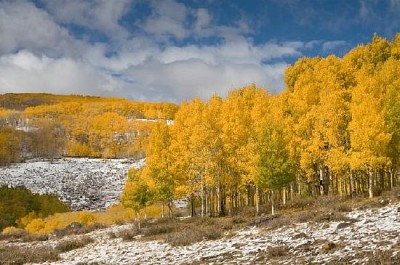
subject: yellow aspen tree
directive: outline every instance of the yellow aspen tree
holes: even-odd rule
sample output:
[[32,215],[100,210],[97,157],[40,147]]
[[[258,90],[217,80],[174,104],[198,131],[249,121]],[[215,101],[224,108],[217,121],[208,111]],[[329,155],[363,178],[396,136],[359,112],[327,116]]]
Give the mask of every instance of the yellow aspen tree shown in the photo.
[[177,184],[177,180],[173,172],[172,159],[173,158],[170,152],[171,138],[169,126],[164,122],[157,122],[148,139],[148,144],[146,148],[146,166],[150,172],[148,173],[155,184],[156,192],[155,196],[157,200],[161,201],[168,206],[169,216],[172,216],[172,204],[174,197]]
[[373,178],[377,170],[387,167],[389,162],[387,155],[388,149],[388,145],[391,139],[391,135],[388,131],[385,123],[382,102],[382,94],[375,88],[380,87],[373,78],[362,72],[359,72],[358,85],[352,90],[352,101],[351,106],[352,120],[349,125],[352,152],[350,164],[353,170],[359,170],[365,172],[368,177],[368,193],[369,197],[373,197]]

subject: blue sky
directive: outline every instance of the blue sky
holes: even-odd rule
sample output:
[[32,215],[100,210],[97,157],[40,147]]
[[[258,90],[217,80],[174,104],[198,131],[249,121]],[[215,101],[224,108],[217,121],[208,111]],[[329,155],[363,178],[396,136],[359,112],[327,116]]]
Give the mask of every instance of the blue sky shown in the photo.
[[356,45],[369,42],[374,33],[391,40],[400,29],[400,0],[194,0],[190,1],[170,0],[81,0],[38,0],[32,1],[14,0],[0,0],[0,93],[40,92],[124,97],[135,100],[180,102],[195,97],[206,99],[216,93],[224,96],[231,89],[254,83],[276,94],[284,89],[283,77],[284,69],[302,56],[325,56],[332,53],[340,57]]

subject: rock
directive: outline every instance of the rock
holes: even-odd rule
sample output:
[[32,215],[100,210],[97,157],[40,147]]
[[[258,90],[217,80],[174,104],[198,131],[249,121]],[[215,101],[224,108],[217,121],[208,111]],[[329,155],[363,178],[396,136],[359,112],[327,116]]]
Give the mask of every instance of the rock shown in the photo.
[[352,223],[348,222],[342,222],[344,223],[339,223],[336,228],[336,230],[342,229],[348,227],[352,225]]
[[303,232],[300,233],[293,236],[293,239],[296,239],[309,238],[309,236]]
[[383,199],[379,201],[379,202],[381,206],[385,206],[389,204],[390,202],[390,200],[388,199]]
[[337,246],[334,242],[328,241],[327,242],[323,244],[320,252],[322,254],[330,253],[329,252],[337,247]]

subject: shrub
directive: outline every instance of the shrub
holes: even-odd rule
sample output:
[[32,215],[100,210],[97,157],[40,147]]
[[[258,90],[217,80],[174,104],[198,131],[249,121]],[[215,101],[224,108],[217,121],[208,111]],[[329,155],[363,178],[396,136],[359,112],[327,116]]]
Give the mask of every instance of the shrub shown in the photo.
[[172,223],[156,223],[158,224],[150,225],[150,226],[143,229],[143,235],[146,236],[152,236],[169,233],[173,232],[175,230],[176,224]]
[[289,252],[289,248],[286,246],[278,246],[274,247],[270,247],[267,249],[267,253],[269,258],[277,258],[287,256]]
[[58,236],[61,237],[63,237],[67,235],[76,235],[85,234],[89,233],[98,229],[104,228],[107,226],[105,225],[96,223],[91,225],[86,226],[81,224],[82,223],[74,222],[73,222],[63,229],[55,229],[54,233]]
[[215,240],[221,238],[223,234],[222,228],[218,226],[202,227],[197,227],[193,225],[182,229],[176,230],[175,232],[168,234],[165,240],[168,243],[173,246],[181,246],[190,245],[194,243],[199,242],[203,240]]
[[66,240],[59,243],[58,244],[55,249],[61,252],[65,252],[80,248],[81,248],[89,244],[94,242],[94,240],[90,237],[85,236],[83,237],[71,239]]
[[[131,241],[135,240],[135,237],[139,235],[139,231],[136,227],[132,227],[132,228],[122,230],[114,234],[115,237],[119,237],[122,238],[123,241]],[[110,238],[112,238],[111,236]]]
[[6,227],[0,235],[0,240],[11,240],[20,239],[24,237],[28,234],[25,230],[14,228],[16,227]]
[[16,264],[35,263],[39,263],[57,261],[59,258],[59,252],[51,247],[25,247],[7,246],[5,247],[0,247],[0,264]]
[[85,225],[90,225],[95,223],[96,218],[94,214],[86,211],[83,211],[79,213],[79,217],[78,218],[80,223],[84,224]]
[[352,207],[347,203],[340,203],[339,205],[335,207],[335,210],[339,212],[350,212],[352,211]]
[[[68,206],[61,202],[56,196],[50,195],[42,195],[34,194],[29,190],[23,187],[13,188],[9,188],[3,185],[0,189],[0,230],[1,230],[8,226],[15,226],[18,224],[22,227],[33,219],[39,216],[44,218],[49,215],[59,212],[65,212],[69,210]],[[26,218],[22,220],[25,216]]]
[[27,225],[25,229],[29,232],[32,233],[38,233],[45,228],[45,223],[43,219],[41,218],[37,218],[35,219],[34,219]]
[[184,230],[173,232],[175,233],[168,234],[165,241],[171,245],[172,246],[183,246],[190,245],[197,242],[201,241],[203,238],[203,236],[199,230],[195,229],[194,230],[190,229],[184,229]]

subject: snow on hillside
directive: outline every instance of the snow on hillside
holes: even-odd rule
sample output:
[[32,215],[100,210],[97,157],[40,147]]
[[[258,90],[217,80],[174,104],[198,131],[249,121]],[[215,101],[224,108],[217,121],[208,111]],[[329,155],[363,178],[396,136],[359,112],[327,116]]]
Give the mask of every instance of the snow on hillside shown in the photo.
[[63,158],[50,161],[29,161],[25,163],[10,165],[12,166],[0,168],[0,186],[5,185],[13,187],[21,186],[25,186],[33,192],[43,194],[57,194],[61,200],[70,203],[73,210],[95,210],[104,209],[114,204],[119,202],[119,197],[126,179],[129,167],[140,167],[145,161],[134,162],[126,159],[106,159],[72,158]]
[[[369,259],[380,251],[389,250],[393,263],[381,263],[385,264],[399,264],[400,260],[400,215],[399,211],[400,203],[398,202],[378,209],[355,210],[347,215],[351,221],[341,222],[315,223],[299,223],[286,226],[273,230],[265,228],[249,227],[243,229],[221,239],[213,241],[203,241],[189,246],[175,247],[160,241],[144,241],[140,239],[130,242],[124,242],[119,238],[111,238],[110,234],[119,230],[128,228],[130,225],[116,226],[87,234],[96,241],[83,248],[61,254],[61,260],[50,264],[208,264],[377,264]],[[276,256],[270,254],[272,248],[283,247],[285,251]],[[50,240],[41,244],[55,245],[57,242]]]

